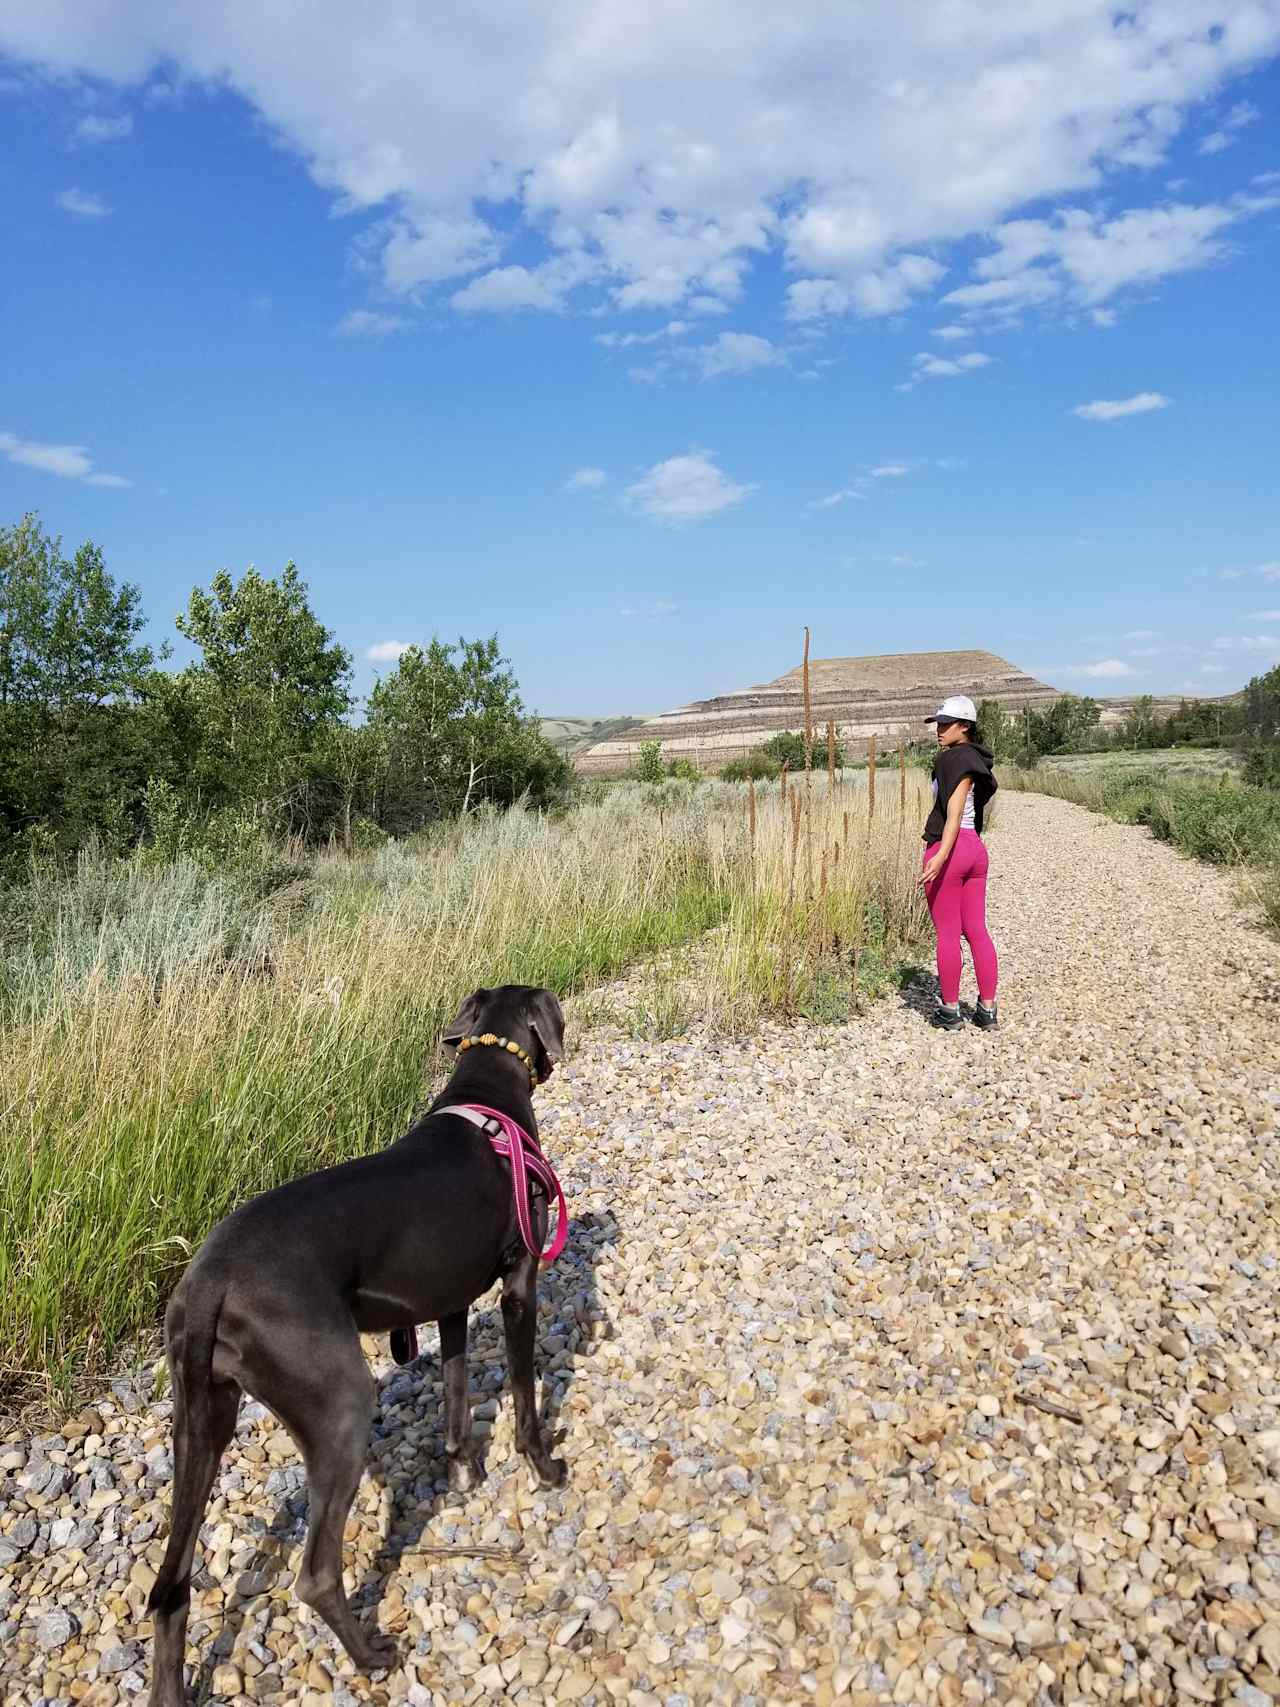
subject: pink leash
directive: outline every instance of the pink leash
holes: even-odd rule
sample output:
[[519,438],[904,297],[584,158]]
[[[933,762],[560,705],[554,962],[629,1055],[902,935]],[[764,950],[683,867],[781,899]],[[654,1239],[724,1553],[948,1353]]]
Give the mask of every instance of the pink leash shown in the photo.
[[[469,1103],[436,1109],[435,1114],[462,1113],[479,1125],[491,1121],[499,1125],[500,1133],[486,1132],[492,1147],[496,1153],[509,1159],[511,1165],[514,1205],[522,1241],[527,1249],[545,1263],[555,1262],[567,1243],[568,1220],[566,1200],[561,1185],[535,1139],[508,1115],[485,1105]],[[529,1173],[545,1188],[549,1200],[554,1192],[558,1213],[555,1233],[540,1252],[535,1242],[529,1203]]]

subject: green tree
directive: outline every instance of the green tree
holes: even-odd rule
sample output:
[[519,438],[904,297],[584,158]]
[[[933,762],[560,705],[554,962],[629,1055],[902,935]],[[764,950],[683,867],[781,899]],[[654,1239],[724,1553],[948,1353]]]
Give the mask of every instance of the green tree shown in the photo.
[[997,759],[1011,757],[1025,746],[1024,721],[1021,714],[1007,712],[1002,704],[995,699],[987,698],[978,703],[978,726],[985,743]]
[[247,807],[269,829],[316,830],[315,796],[329,781],[322,762],[338,727],[351,708],[351,657],[311,610],[306,586],[291,561],[278,579],[266,578],[251,566],[237,584],[225,570],[213,576],[209,590],[193,589],[186,612],[176,617],[178,631],[200,649],[201,657],[182,673],[202,732],[189,786],[203,808]]
[[1149,749],[1161,743],[1160,738],[1162,733],[1161,722],[1156,715],[1153,696],[1146,694],[1137,697],[1124,715],[1116,739],[1118,745],[1134,750]]
[[[805,768],[805,740],[802,734],[792,731],[780,731],[761,744],[758,750],[780,769],[785,764],[791,772],[797,772]],[[825,749],[819,741],[815,739],[813,761],[816,766],[825,762]],[[842,761],[838,754],[837,763]]]
[[1244,691],[1243,701],[1242,732],[1246,740],[1252,743],[1268,743],[1280,741],[1280,664],[1268,672],[1251,679]]
[[403,833],[436,818],[467,812],[484,801],[508,805],[525,795],[537,804],[547,803],[566,786],[570,766],[542,735],[537,719],[526,714],[495,634],[487,640],[460,640],[455,647],[433,639],[426,648],[411,646],[400,658],[395,670],[377,683],[368,701],[368,727],[376,781],[378,821],[391,833]]
[[1033,752],[1040,756],[1070,751],[1089,750],[1098,740],[1097,732],[1101,714],[1101,707],[1091,698],[1062,694],[1043,710],[1030,712],[1028,719],[1028,745]]
[[118,840],[135,825],[150,760],[136,712],[154,675],[155,653],[138,639],[144,626],[138,587],[113,581],[99,547],[86,541],[69,560],[63,555],[60,541],[45,532],[34,514],[0,532],[0,821],[12,837],[41,825],[61,848],[74,849],[95,832]]

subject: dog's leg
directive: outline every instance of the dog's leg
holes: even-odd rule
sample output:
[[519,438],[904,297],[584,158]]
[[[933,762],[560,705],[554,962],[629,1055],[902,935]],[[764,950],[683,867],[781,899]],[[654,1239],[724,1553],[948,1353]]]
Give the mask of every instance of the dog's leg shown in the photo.
[[508,1367],[514,1402],[517,1449],[529,1460],[543,1487],[560,1486],[567,1478],[567,1465],[550,1454],[539,1425],[535,1387],[534,1356],[537,1316],[536,1294],[538,1258],[528,1252],[504,1279],[501,1305],[506,1341]]
[[[394,1642],[361,1626],[349,1606],[343,1581],[342,1552],[344,1527],[364,1468],[375,1401],[372,1378],[350,1322],[333,1329],[332,1343],[322,1347],[323,1357],[300,1367],[291,1357],[287,1367],[278,1362],[250,1390],[279,1415],[303,1453],[307,1475],[310,1512],[302,1563],[294,1585],[297,1596],[327,1623],[359,1670],[366,1673],[394,1666],[398,1652]],[[310,1324],[310,1356],[315,1359],[314,1324]]]
[[234,1432],[241,1391],[234,1383],[197,1378],[194,1391],[188,1391],[179,1359],[170,1349],[170,1365],[174,1375],[173,1396],[174,1479],[169,1538],[165,1556],[149,1599],[154,1623],[153,1672],[149,1707],[182,1707],[186,1699],[183,1672],[192,1562],[205,1507],[223,1450]]
[[473,1441],[467,1366],[467,1311],[440,1318],[439,1323],[444,1400],[445,1444],[450,1488],[456,1492],[467,1492],[484,1479],[484,1470]]

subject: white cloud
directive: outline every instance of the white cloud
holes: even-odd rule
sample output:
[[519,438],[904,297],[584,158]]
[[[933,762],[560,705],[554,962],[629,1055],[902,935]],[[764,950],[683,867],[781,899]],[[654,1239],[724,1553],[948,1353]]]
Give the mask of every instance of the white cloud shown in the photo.
[[128,115],[122,115],[115,118],[90,114],[80,119],[72,131],[71,144],[96,145],[123,139],[132,133],[134,120]]
[[133,484],[123,476],[95,471],[92,457],[84,446],[68,444],[51,444],[25,440],[10,432],[0,432],[0,454],[14,464],[33,468],[60,478],[72,479],[103,488],[127,488]]
[[[823,319],[853,313],[865,318],[873,318],[899,312],[909,306],[915,296],[931,288],[947,271],[946,267],[927,256],[908,254],[882,269],[857,272],[846,282],[830,278],[806,279],[790,286],[787,293],[789,317],[795,320]],[[828,264],[831,256],[824,256],[822,264]],[[800,243],[802,253],[807,245]]]
[[1173,399],[1156,392],[1143,392],[1124,400],[1113,401],[1101,400],[1075,406],[1070,413],[1087,420],[1107,422],[1129,416],[1158,410],[1171,406]]
[[[912,470],[910,464],[892,463],[873,466],[866,473],[861,475],[850,485],[819,499],[811,501],[806,507],[813,509],[831,508],[851,500],[861,500],[867,497],[867,489],[873,481],[907,476]],[[938,466],[952,466],[948,459],[943,459]]]
[[1044,678],[1060,675],[1071,675],[1100,680],[1121,679],[1142,674],[1125,661],[1114,657],[1083,664],[1071,664],[1051,666],[1037,666],[1034,673]]
[[894,566],[911,569],[919,569],[926,566],[923,561],[906,554],[897,554],[889,557],[888,561]]
[[952,323],[933,329],[932,336],[946,342],[951,342],[970,339],[973,335],[973,328],[962,324]]
[[683,336],[691,330],[689,322],[682,320],[672,320],[663,327],[649,333],[621,332],[614,330],[594,335],[594,341],[605,348],[623,350],[637,346],[649,345],[666,340]]
[[1202,675],[1212,675],[1233,673],[1233,666],[1213,663],[1206,663],[1201,665],[1200,669]]
[[693,451],[656,464],[625,492],[627,507],[660,522],[679,524],[700,521],[739,504],[756,489],[754,485],[735,483],[727,478],[710,453]]
[[1265,579],[1272,582],[1280,581],[1280,561],[1271,561],[1258,566],[1256,572]]
[[1122,638],[1129,641],[1149,641],[1159,639],[1161,634],[1148,628],[1125,632]]
[[597,467],[588,466],[580,468],[573,473],[565,484],[565,491],[572,492],[599,489],[607,483],[609,477],[606,471]]
[[1092,323],[1097,327],[1103,329],[1113,328],[1118,322],[1119,316],[1115,310],[1102,307],[1096,307],[1090,310],[1089,317]]
[[1147,658],[1162,655],[1167,648],[1155,645],[1149,645],[1141,647],[1133,648],[1129,655],[1134,658]]
[[962,376],[991,364],[994,358],[989,355],[974,351],[951,357],[944,357],[928,352],[919,352],[913,358],[913,371],[910,378],[894,388],[903,391],[908,390],[924,379]]
[[105,217],[112,211],[109,206],[99,195],[73,187],[60,192],[56,199],[56,204],[64,211],[75,216],[88,219],[96,219]]
[[679,608],[676,604],[659,600],[645,607],[626,606],[621,608],[619,614],[625,619],[639,619],[652,623],[664,621],[676,612]]
[[1280,623],[1280,610],[1260,610],[1247,613],[1247,620],[1269,623],[1274,622]]
[[360,309],[349,312],[334,327],[334,335],[345,338],[366,338],[381,339],[408,327],[410,322],[401,316]]
[[1198,146],[1198,154],[1212,156],[1234,145],[1239,137],[1234,133],[1255,121],[1260,115],[1259,109],[1249,101],[1242,101],[1235,104],[1222,122],[1223,128],[1216,130],[1203,138]]
[[973,266],[979,282],[959,287],[941,299],[973,316],[993,312],[1003,316],[1030,307],[1061,303],[1094,310],[1095,324],[1111,324],[1095,310],[1118,292],[1133,287],[1149,287],[1165,277],[1206,266],[1227,257],[1229,249],[1223,235],[1229,227],[1280,205],[1280,199],[1265,191],[1252,195],[1238,195],[1223,203],[1198,206],[1180,203],[1129,210],[1111,217],[1077,207],[1060,208],[1049,218],[1011,220],[993,231],[997,247]]
[[449,298],[452,306],[462,311],[506,313],[529,309],[557,310],[563,306],[563,292],[545,276],[518,264],[495,269],[481,275]]
[[704,378],[743,373],[762,367],[782,365],[785,361],[783,353],[767,339],[751,334],[735,332],[721,332],[713,342],[701,348],[697,353]]
[[395,663],[410,647],[410,643],[387,640],[370,645],[364,654],[367,660],[373,663]]
[[[520,241],[526,279],[502,278],[459,307],[560,308],[564,289],[528,284],[546,261],[569,257],[576,275],[619,308],[687,303],[698,313],[737,300],[746,270],[771,252],[793,275],[793,312],[889,314],[937,286],[947,246],[999,228],[1022,208],[1106,189],[1117,196],[1129,180],[1118,168],[1153,168],[1165,158],[1188,114],[1280,48],[1280,17],[1273,0],[1187,0],[1126,10],[1079,1],[1029,14],[1023,0],[990,0],[955,17],[878,0],[778,0],[749,10],[712,0],[688,7],[638,8],[621,0],[566,0],[554,7],[451,8],[430,17],[389,7],[358,15],[335,0],[314,0],[302,32],[290,0],[231,0],[212,6],[50,6],[47,0],[8,0],[0,17],[0,51],[57,76],[82,75],[127,88],[202,82],[228,87],[250,102],[344,212],[374,220],[365,251],[389,288],[410,293],[501,266],[504,249]],[[1131,257],[1128,276],[1151,280],[1161,269]]]
[[1218,636],[1213,643],[1214,652],[1228,652],[1248,654],[1265,654],[1280,653],[1280,637],[1273,635],[1241,635],[1237,636]]

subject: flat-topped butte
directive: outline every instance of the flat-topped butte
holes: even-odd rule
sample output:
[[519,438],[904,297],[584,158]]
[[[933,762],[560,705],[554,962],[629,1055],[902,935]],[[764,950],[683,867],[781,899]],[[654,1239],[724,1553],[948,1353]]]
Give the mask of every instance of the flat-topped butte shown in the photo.
[[[923,720],[950,694],[966,694],[975,700],[994,699],[1011,712],[1047,705],[1059,697],[1059,691],[995,654],[980,649],[821,659],[809,662],[812,717],[819,738],[832,721],[846,754],[863,754],[872,735],[882,742],[921,738],[926,732]],[[716,696],[668,711],[613,739],[598,742],[576,757],[579,770],[604,775],[629,769],[635,762],[642,742],[660,741],[664,758],[688,757],[704,768],[714,768],[754,748],[780,731],[804,729],[803,669],[796,667],[772,682]]]

